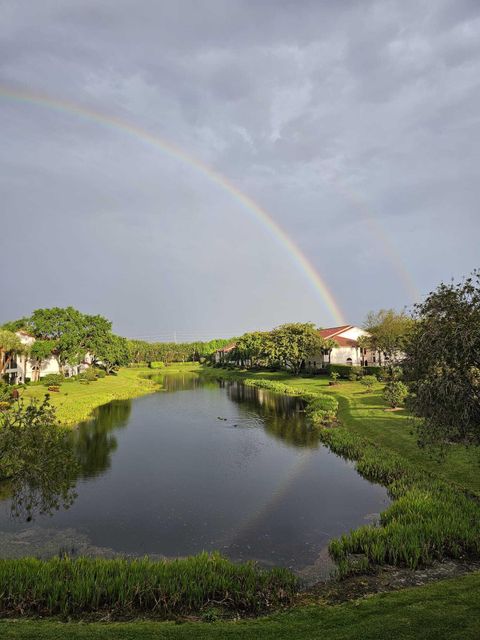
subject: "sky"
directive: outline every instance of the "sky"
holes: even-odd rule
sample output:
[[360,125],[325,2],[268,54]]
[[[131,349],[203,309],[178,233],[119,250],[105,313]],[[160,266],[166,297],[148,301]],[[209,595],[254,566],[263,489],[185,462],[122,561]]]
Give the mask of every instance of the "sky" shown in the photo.
[[[319,0],[183,0],[162,3],[151,0],[0,0],[0,294],[0,322],[30,314],[34,308],[71,305],[83,311],[108,316],[118,334],[155,340],[189,340],[231,336],[292,321],[310,321],[323,328],[344,322],[360,325],[370,309],[408,308],[442,281],[458,280],[480,265],[480,2],[476,0],[323,1]],[[307,260],[336,302],[336,313],[304,266]],[[252,201],[290,238],[288,242],[258,215]],[[149,141],[154,138],[177,148],[176,155]],[[221,185],[223,178],[235,187],[235,193]]]

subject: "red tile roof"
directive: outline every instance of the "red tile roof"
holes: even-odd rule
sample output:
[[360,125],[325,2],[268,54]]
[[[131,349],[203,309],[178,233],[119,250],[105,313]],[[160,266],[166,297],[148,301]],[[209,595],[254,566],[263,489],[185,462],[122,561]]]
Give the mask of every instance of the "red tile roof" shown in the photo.
[[227,345],[223,348],[218,350],[220,352],[229,352],[236,348],[236,343],[232,343]]
[[334,336],[332,339],[341,347],[357,347],[358,343],[354,340],[340,336]]
[[344,325],[342,326],[323,329],[319,331],[320,335],[324,338],[331,338],[344,331],[345,331],[353,326],[351,325]]

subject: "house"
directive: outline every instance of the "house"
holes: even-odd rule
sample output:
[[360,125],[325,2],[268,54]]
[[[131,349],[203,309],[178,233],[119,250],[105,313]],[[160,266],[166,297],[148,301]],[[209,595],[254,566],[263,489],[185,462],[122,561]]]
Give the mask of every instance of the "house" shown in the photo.
[[[25,349],[25,353],[14,353],[6,354],[7,359],[4,366],[3,375],[9,383],[16,384],[22,383],[28,380],[35,381],[49,374],[56,374],[60,373],[60,368],[58,362],[53,353],[49,358],[44,360],[39,364],[32,360],[28,356],[28,349],[35,341],[35,337],[22,330],[16,333]],[[67,378],[80,373],[92,364],[92,358],[88,353],[83,361],[77,365],[69,365],[63,369]]]
[[379,364],[377,356],[375,352],[359,346],[358,339],[364,336],[369,336],[368,332],[354,325],[345,325],[341,326],[323,329],[319,331],[320,335],[326,340],[334,341],[335,345],[332,349],[324,350],[320,353],[312,354],[305,363],[305,369],[314,371],[325,368],[329,364],[338,364],[356,366],[375,366]]
[[231,343],[220,349],[218,349],[214,354],[214,360],[216,364],[224,363],[229,361],[230,354],[234,351],[236,347],[236,343]]

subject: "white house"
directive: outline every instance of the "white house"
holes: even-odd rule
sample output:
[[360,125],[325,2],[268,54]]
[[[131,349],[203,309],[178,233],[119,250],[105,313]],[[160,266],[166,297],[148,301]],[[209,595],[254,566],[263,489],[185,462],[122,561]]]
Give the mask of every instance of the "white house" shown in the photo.
[[214,355],[214,360],[216,364],[222,363],[228,361],[229,355],[236,347],[236,343],[231,343],[220,349],[217,350]]
[[336,344],[334,348],[323,352],[311,355],[305,363],[306,370],[316,370],[324,368],[329,364],[337,364],[357,366],[374,366],[378,365],[378,358],[375,352],[368,349],[362,348],[358,345],[358,338],[369,335],[367,331],[353,325],[345,325],[341,326],[323,329],[319,331],[320,335],[325,339],[333,340]]
[[[358,345],[358,339],[363,336],[369,336],[368,332],[361,328],[353,325],[345,325],[341,326],[323,329],[319,331],[320,335],[325,339],[333,340],[335,347],[329,350],[325,350],[319,353],[313,354],[305,361],[304,368],[308,371],[316,371],[324,368],[329,364],[339,364],[357,366],[375,366],[379,365],[378,356],[375,352],[368,349],[363,348]],[[228,362],[231,353],[236,347],[236,343],[232,343],[216,351],[214,357],[216,363]]]
[[[15,384],[22,383],[29,379],[33,381],[37,380],[48,374],[56,374],[60,373],[60,368],[57,360],[53,354],[47,359],[41,362],[40,365],[28,358],[28,352],[24,354],[10,354],[5,368],[3,374],[9,382]],[[91,357],[88,353],[81,364],[65,367],[65,375],[69,377],[77,374],[89,367],[93,361]],[[35,342],[35,337],[24,331],[18,331],[16,334],[24,346],[29,347]]]

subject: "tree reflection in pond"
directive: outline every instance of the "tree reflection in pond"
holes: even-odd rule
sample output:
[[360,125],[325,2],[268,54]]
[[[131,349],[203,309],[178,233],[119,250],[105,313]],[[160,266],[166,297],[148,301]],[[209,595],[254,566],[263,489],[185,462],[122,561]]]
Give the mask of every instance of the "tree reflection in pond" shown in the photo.
[[290,396],[272,393],[264,389],[248,386],[235,382],[226,382],[224,385],[230,398],[235,402],[240,404],[243,410],[250,411],[252,415],[260,414],[265,431],[271,436],[295,447],[315,449],[319,447],[319,439],[318,432],[309,426],[303,415],[305,404],[302,399]]
[[127,400],[118,400],[102,406],[96,410],[92,419],[81,423],[71,434],[71,440],[79,465],[79,477],[84,478],[92,478],[100,475],[111,466],[111,456],[117,447],[117,440],[112,432],[117,429],[123,428],[127,425],[131,412],[131,402]]

